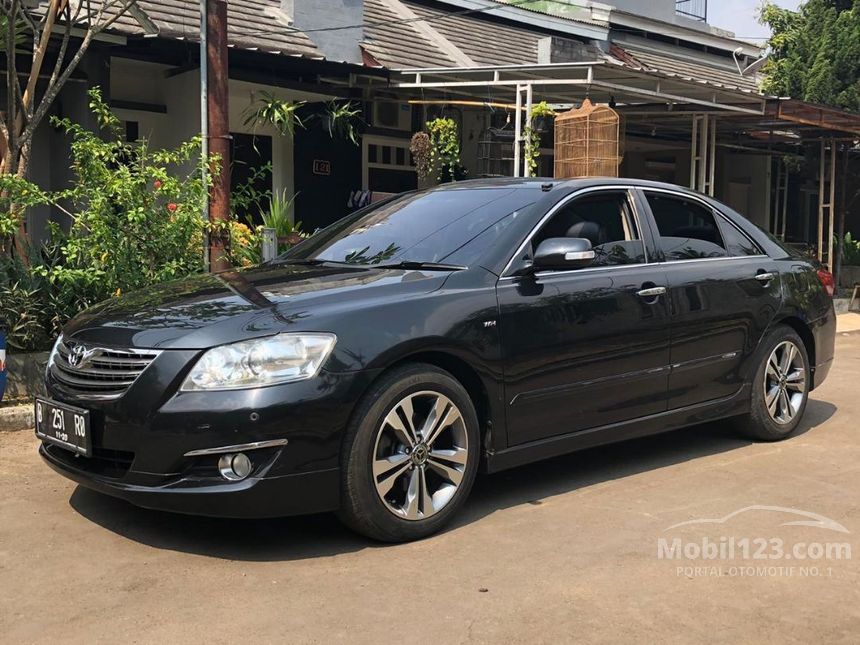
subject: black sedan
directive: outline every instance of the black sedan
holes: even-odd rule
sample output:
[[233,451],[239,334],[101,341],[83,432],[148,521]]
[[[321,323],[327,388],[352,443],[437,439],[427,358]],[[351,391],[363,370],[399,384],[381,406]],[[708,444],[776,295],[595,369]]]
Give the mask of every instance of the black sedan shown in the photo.
[[630,179],[470,181],[404,194],[352,214],[259,268],[189,278],[114,299],[82,313],[67,326],[52,352],[46,376],[48,398],[35,403],[42,455],[51,468],[83,485],[146,507],[211,516],[254,517],[335,511],[356,531],[388,542],[415,539],[439,530],[464,504],[478,470],[493,472],[579,449],[729,417],[747,434],[762,441],[786,438],[799,425],[810,391],[824,381],[834,356],[833,277],[824,269],[792,252],[723,204],[675,186]]

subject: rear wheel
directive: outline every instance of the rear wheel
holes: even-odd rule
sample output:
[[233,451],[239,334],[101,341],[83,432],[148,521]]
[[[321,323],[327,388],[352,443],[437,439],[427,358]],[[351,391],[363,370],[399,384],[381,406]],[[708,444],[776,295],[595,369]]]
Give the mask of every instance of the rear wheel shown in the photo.
[[450,374],[432,366],[417,364],[396,369],[384,377],[360,402],[345,439],[342,460],[342,502],[341,519],[356,531],[376,539],[393,542],[417,539],[436,532],[454,515],[469,493],[477,470],[479,449],[478,424],[474,407],[465,389]]
[[788,327],[780,326],[773,330],[765,340],[761,361],[753,381],[751,406],[750,413],[741,418],[741,427],[746,434],[756,439],[768,441],[780,440],[790,435],[799,424],[807,405],[810,383],[810,367],[805,345],[795,331]]

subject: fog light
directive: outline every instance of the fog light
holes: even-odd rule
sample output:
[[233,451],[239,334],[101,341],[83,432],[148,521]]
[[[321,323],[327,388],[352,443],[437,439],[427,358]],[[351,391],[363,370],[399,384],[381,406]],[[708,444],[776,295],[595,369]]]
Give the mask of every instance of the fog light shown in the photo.
[[219,473],[226,479],[232,481],[239,481],[244,479],[250,475],[252,468],[252,464],[248,456],[242,453],[236,454],[226,454],[220,457],[218,463]]

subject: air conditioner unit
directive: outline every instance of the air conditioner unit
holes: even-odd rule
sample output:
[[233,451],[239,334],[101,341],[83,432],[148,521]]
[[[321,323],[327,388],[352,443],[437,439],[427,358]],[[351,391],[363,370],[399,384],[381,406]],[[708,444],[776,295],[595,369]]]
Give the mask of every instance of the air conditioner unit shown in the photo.
[[401,103],[390,101],[376,101],[373,106],[373,126],[379,128],[391,129],[407,131],[411,131],[411,106],[406,103]]

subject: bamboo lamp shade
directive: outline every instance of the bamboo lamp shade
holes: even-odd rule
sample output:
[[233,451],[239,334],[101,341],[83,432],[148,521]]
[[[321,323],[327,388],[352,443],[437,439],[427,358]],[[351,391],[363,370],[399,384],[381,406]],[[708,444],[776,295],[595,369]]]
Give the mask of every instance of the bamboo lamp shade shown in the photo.
[[586,98],[580,107],[561,114],[555,119],[554,164],[554,178],[563,178],[604,176],[617,177],[620,163],[619,148],[619,114],[608,106],[596,105]]

